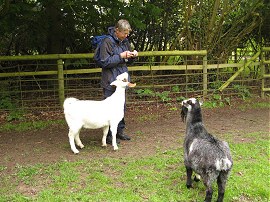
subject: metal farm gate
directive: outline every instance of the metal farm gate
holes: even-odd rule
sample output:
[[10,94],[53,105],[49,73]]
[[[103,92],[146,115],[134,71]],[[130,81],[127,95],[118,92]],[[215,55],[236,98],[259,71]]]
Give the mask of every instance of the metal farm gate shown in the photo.
[[[212,61],[207,59],[207,53],[204,49],[200,51],[164,51],[140,52],[137,60],[129,69],[132,81],[138,83],[136,88],[127,90],[127,98],[128,106],[132,106],[161,103],[177,103],[185,97],[193,96],[205,98],[214,94],[219,94],[225,97],[230,96],[238,95],[246,91],[254,93],[261,93],[262,80],[261,73],[269,63],[263,63],[259,60],[260,52],[252,57],[235,63],[235,59],[224,62],[222,61]],[[21,109],[27,111],[32,111],[38,109],[42,111],[51,111],[60,109],[65,97],[75,97],[79,99],[87,99],[102,100],[102,90],[100,86],[101,69],[95,66],[92,59],[93,53],[88,54],[67,54],[45,55],[21,56],[0,56],[0,111],[8,111],[16,109]],[[263,79],[263,89],[267,89],[266,84]]]

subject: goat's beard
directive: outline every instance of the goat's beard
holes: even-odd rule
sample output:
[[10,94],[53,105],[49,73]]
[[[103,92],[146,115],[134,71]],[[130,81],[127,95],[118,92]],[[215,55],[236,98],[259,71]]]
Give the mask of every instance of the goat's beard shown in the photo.
[[181,111],[181,118],[184,123],[186,120],[187,115],[188,111],[188,109],[184,106],[182,106]]

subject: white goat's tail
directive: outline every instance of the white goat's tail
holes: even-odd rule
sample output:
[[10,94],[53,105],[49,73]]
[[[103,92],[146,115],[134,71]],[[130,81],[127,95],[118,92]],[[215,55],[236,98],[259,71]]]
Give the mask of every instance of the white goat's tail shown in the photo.
[[66,98],[63,105],[64,109],[67,109],[69,105],[79,100],[75,98],[70,97],[72,98]]

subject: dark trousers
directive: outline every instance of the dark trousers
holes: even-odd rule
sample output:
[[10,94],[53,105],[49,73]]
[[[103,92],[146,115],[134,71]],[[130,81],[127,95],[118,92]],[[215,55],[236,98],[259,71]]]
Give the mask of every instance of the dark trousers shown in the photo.
[[[125,128],[125,123],[124,116],[123,118],[119,123],[117,129],[117,133],[121,133]],[[103,93],[104,99],[111,96],[115,91],[113,91],[103,88]],[[111,135],[111,131],[109,129],[108,135]],[[126,109],[126,103],[124,106],[124,112]]]

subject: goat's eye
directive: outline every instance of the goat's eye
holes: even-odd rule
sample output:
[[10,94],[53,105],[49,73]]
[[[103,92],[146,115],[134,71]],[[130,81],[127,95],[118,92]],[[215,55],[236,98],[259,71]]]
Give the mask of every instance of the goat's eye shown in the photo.
[[124,80],[123,78],[123,82],[127,82],[127,81],[126,77]]

